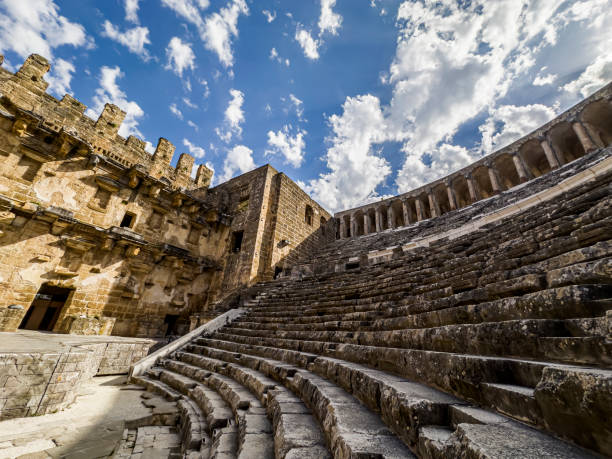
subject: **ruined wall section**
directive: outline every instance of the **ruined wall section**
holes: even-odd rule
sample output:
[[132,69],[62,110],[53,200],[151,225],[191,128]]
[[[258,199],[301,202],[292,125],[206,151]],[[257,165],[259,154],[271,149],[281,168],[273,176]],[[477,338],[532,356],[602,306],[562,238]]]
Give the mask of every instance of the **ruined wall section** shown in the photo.
[[[227,236],[227,247],[221,292],[221,297],[241,286],[249,284],[256,280],[257,268],[261,254],[261,248],[269,199],[272,177],[277,173],[270,165],[266,165],[235,178],[209,190],[210,196],[217,196],[220,202],[226,201],[226,209],[232,216],[231,226]],[[236,241],[241,238],[240,244]]]
[[[84,114],[87,107],[67,93],[60,101],[46,93],[48,83],[44,81],[44,76],[50,69],[49,63],[44,57],[37,55],[30,55],[17,73],[5,79],[0,78],[0,93],[18,108],[30,112],[42,121],[45,127],[56,132],[69,132],[87,143],[94,153],[105,156],[127,167],[141,166],[152,176],[165,181],[177,188],[195,188],[198,181],[191,180],[191,168],[193,164],[193,158],[187,155],[180,157],[176,169],[170,165],[174,154],[174,146],[166,139],[160,139],[154,154],[149,154],[145,149],[145,142],[133,136],[126,139],[117,134],[126,114],[116,105],[106,104],[98,119],[94,121]],[[212,175],[212,171],[202,171],[204,175]]]
[[269,234],[265,265],[261,272],[262,279],[271,279],[275,273],[289,268],[298,260],[309,257],[328,242],[334,239],[333,223],[329,224],[331,216],[326,210],[308,196],[299,186],[283,173],[279,173],[274,177],[276,197],[274,206],[275,212],[271,219],[273,225]]
[[227,235],[229,216],[219,217],[219,213],[205,196],[213,172],[200,166],[195,182],[189,177],[194,161],[190,155],[181,155],[176,169],[169,166],[175,149],[170,142],[162,138],[153,157],[144,151],[144,143],[133,136],[124,141],[117,132],[124,115],[117,107],[107,105],[96,123],[83,115],[85,107],[69,96],[59,101],[44,93],[47,85],[42,78],[49,66],[43,58],[32,55],[15,75],[2,71],[0,84],[0,330],[11,331],[18,327],[42,285],[63,288],[71,292],[54,326],[53,331],[86,334],[111,334],[127,336],[163,336],[168,325],[165,321],[168,315],[180,318],[179,325],[189,327],[189,316],[206,305],[222,275],[224,250],[219,249]]

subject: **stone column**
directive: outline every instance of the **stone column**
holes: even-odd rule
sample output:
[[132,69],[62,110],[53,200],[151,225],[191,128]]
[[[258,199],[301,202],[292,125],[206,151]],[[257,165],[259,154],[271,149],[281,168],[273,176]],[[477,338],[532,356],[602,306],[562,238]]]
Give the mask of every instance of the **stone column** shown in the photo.
[[422,221],[424,218],[423,204],[419,197],[415,200],[415,204],[417,215],[417,221]]
[[578,137],[586,153],[588,153],[598,148],[597,147],[592,140],[586,131],[584,127],[580,121],[576,120],[572,122],[572,127],[574,131]]
[[376,232],[381,232],[382,230],[382,211],[381,207],[377,207],[375,210],[375,220]]
[[402,209],[404,221],[404,226],[408,226],[409,224],[413,223],[410,218],[410,214],[407,199],[404,199],[400,202],[402,202]]
[[387,216],[388,228],[392,229],[395,228],[395,212],[391,203],[390,203],[388,208],[387,211]]
[[346,226],[344,216],[340,217],[339,232],[340,230],[340,239],[341,239],[345,238],[346,230]]
[[457,202],[455,194],[450,182],[445,182],[449,203],[451,210],[453,210],[457,209]]
[[558,160],[549,142],[544,138],[540,138],[540,144],[545,154],[550,167],[553,170],[559,167],[560,165]]
[[357,236],[357,225],[356,216],[354,212],[350,217],[350,230],[351,232],[350,237],[354,237],[353,238]]
[[466,179],[470,196],[472,203],[476,202],[479,200],[479,196],[473,179],[471,174],[470,172],[467,176],[466,174]]
[[364,234],[366,235],[370,233],[371,232],[370,225],[370,218],[368,212],[366,211],[363,216],[364,224]]
[[494,194],[500,193],[501,189],[497,175],[497,171],[493,168],[491,164],[487,164],[488,173],[492,188]]
[[430,214],[433,218],[437,217],[441,215],[441,213],[437,199],[433,192],[429,189],[427,193],[428,197],[429,204],[430,210]]
[[516,153],[512,155],[513,162],[515,166],[518,175],[521,183],[529,180],[521,159],[517,153]]

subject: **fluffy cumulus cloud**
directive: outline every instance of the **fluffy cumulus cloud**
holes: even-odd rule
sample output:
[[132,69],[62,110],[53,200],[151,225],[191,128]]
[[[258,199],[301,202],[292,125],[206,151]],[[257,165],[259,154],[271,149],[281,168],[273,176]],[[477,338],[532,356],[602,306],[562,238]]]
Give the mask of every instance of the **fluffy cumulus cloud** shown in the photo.
[[190,43],[183,42],[179,37],[173,37],[170,41],[166,49],[167,63],[165,68],[172,71],[179,76],[182,76],[184,70],[189,69],[193,70],[195,67],[195,56]]
[[360,203],[369,202],[380,197],[373,191],[381,181],[391,173],[390,164],[372,148],[373,144],[385,140],[386,123],[381,108],[379,99],[371,95],[365,95],[347,99],[344,103],[342,115],[333,115],[328,119],[334,135],[330,138],[331,145],[324,158],[330,171],[305,184],[306,192],[333,211],[352,207]]
[[71,83],[72,75],[75,71],[74,65],[70,62],[60,58],[59,58],[54,61],[50,72],[46,77],[46,79],[49,84],[49,91],[54,94],[59,98],[66,94],[71,92],[70,83]]
[[[594,63],[588,66],[582,74],[575,80],[563,86],[563,90],[573,94],[578,94],[583,97],[586,97],[598,89],[612,80],[612,52],[610,54],[599,56]],[[610,44],[612,47],[612,40]]]
[[244,112],[242,108],[244,101],[244,93],[235,89],[231,89],[230,94],[231,98],[225,111],[224,116],[224,124],[223,128],[216,128],[217,135],[226,143],[230,142],[234,136],[240,137],[242,133],[242,128],[241,124],[245,121]]
[[226,67],[232,67],[234,59],[231,41],[239,35],[237,26],[239,15],[249,15],[249,10],[245,0],[231,0],[227,5],[216,12],[204,17],[203,13],[210,5],[209,0],[162,0],[162,4],[171,9],[180,17],[196,27],[206,49],[216,53],[222,64]]
[[318,40],[314,39],[309,31],[299,26],[298,27],[295,36],[295,40],[298,42],[307,58],[313,60],[317,60],[319,56],[318,48],[319,44]]
[[254,169],[256,167],[252,156],[253,152],[251,149],[243,145],[237,145],[229,150],[223,164],[223,171],[219,178],[219,183],[222,183],[237,175],[242,174]]
[[[334,210],[355,206],[378,197],[377,191],[390,174],[389,163],[379,154],[393,142],[403,154],[403,163],[395,178],[396,192],[403,192],[450,173],[497,147],[512,141],[550,119],[558,108],[539,105],[513,106],[502,102],[516,82],[518,88],[526,81],[536,84],[553,84],[558,81],[567,81],[567,75],[579,73],[578,78],[563,85],[563,93],[585,96],[611,79],[611,31],[606,25],[612,18],[608,0],[542,1],[514,0],[457,2],[449,0],[406,0],[401,3],[397,15],[398,36],[395,56],[382,81],[391,87],[391,98],[383,104],[373,95],[347,97],[341,114],[330,117],[329,122],[333,132],[329,140],[331,144],[324,159],[329,170],[306,184],[312,195]],[[558,60],[553,68],[543,70],[538,60],[560,40],[572,40],[582,45],[587,52],[573,60]],[[478,116],[485,120],[479,129],[483,137],[474,144],[455,144],[455,136],[460,128]],[[304,34],[301,42],[308,43]],[[567,99],[567,104],[578,99]]]
[[304,130],[298,128],[296,133],[292,137],[291,132],[294,128],[290,125],[285,125],[282,129],[276,132],[272,131],[268,131],[268,144],[270,149],[265,151],[267,155],[281,154],[284,158],[284,162],[291,165],[296,168],[300,167],[304,158],[305,143],[304,136],[308,133]]
[[336,0],[321,0],[321,11],[319,20],[318,24],[321,35],[325,33],[329,33],[333,35],[337,35],[338,30],[341,26],[342,21],[342,17],[337,13],[332,10],[336,3]]
[[503,147],[525,135],[554,118],[556,112],[553,108],[540,104],[534,104],[523,106],[505,105],[499,106],[490,110],[488,119],[480,128],[482,135],[481,149],[485,153],[489,153],[495,150]]
[[198,159],[202,159],[205,155],[205,149],[201,147],[194,144],[187,139],[185,137],[183,140],[183,144],[188,150],[191,155]]
[[206,48],[211,51],[215,52],[222,64],[226,67],[232,67],[234,59],[231,43],[233,38],[238,36],[238,31],[237,24],[240,14],[249,15],[249,10],[245,0],[233,0],[227,7],[221,8],[219,12],[209,15],[205,20],[202,36]]
[[59,6],[52,0],[0,0],[0,52],[13,51],[21,57],[26,57],[32,53],[37,53],[49,58],[53,58],[53,49],[63,45],[70,45],[76,47],[93,47],[93,39],[88,36],[83,26],[70,21],[65,17],[59,14]]
[[127,95],[121,89],[118,84],[117,80],[122,78],[124,74],[118,66],[112,67],[102,66],[99,78],[99,86],[96,90],[93,98],[91,107],[87,110],[86,114],[96,120],[104,108],[105,103],[115,104],[127,114],[119,130],[119,134],[125,137],[133,135],[144,138],[138,128],[139,120],[145,113],[136,102],[128,100]]
[[139,22],[138,16],[139,4],[139,0],[125,0],[124,6],[125,8],[125,19],[130,22],[137,23]]
[[130,52],[138,55],[146,61],[150,59],[149,51],[144,47],[151,43],[149,39],[149,29],[146,27],[133,27],[122,32],[114,25],[110,21],[106,20],[103,25],[102,37],[103,35],[127,47]]

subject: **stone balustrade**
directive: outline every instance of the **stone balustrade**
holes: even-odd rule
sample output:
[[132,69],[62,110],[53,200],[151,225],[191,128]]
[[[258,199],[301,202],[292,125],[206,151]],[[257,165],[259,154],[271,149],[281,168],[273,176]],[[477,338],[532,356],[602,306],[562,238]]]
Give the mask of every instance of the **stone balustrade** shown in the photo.
[[400,227],[404,227],[460,209],[541,176],[579,158],[592,151],[612,145],[612,87],[611,83],[548,123],[526,136],[464,168],[445,177],[404,194],[334,214],[337,224],[336,239],[362,236]]

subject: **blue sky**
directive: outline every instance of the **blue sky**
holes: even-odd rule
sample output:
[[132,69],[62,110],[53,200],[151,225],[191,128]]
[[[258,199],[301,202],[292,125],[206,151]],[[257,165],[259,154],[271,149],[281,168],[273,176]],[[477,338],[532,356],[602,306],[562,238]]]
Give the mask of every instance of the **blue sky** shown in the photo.
[[266,163],[286,173],[329,210],[337,211],[406,191],[452,172],[531,131],[612,79],[612,0],[458,0],[282,0],[0,0],[0,52],[6,56],[4,66],[14,71],[34,51],[51,59],[50,92],[60,99],[67,91],[90,107],[87,113],[95,119],[107,100],[129,112],[120,134],[135,134],[154,145],[162,135],[178,146],[174,162],[181,152],[189,152],[215,170],[215,184]]

